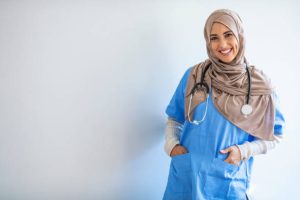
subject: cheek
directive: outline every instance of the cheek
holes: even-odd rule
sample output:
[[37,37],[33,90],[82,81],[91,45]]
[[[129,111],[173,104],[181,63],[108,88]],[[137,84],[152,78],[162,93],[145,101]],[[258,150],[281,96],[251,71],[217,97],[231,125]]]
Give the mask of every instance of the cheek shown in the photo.
[[233,40],[235,41],[232,41],[232,43],[237,53],[239,50],[239,45],[237,40]]
[[210,46],[210,50],[215,54],[217,51],[217,44],[213,43],[211,43]]
[[237,44],[235,44],[235,53],[236,55],[239,51],[239,45]]

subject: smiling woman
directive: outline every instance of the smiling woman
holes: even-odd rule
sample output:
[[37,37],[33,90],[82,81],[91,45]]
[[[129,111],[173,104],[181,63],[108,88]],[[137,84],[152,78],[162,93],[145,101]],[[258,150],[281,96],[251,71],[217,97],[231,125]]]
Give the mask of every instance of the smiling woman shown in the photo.
[[234,35],[231,30],[230,30],[224,25],[220,23],[214,23],[212,27],[211,33],[210,36],[210,43],[214,56],[225,63],[229,63],[235,58],[237,54],[239,49],[238,46],[238,41],[236,37]]
[[282,114],[277,105],[277,97],[269,80],[264,73],[248,63],[244,55],[245,42],[243,32],[242,22],[238,14],[230,10],[215,10],[208,18],[204,30],[208,59],[188,69],[181,80],[166,110],[168,117],[165,148],[166,153],[172,157],[167,185],[164,196],[164,200],[210,199],[223,199],[240,200],[249,199],[248,191],[254,156],[260,154],[265,153],[277,145],[283,133],[284,119]]

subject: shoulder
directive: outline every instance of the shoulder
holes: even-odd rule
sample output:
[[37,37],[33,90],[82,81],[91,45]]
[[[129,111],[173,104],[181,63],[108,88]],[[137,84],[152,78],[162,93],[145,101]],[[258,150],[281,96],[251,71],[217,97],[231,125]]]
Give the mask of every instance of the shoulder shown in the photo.
[[249,66],[251,74],[252,82],[256,83],[260,83],[258,84],[263,85],[268,88],[274,90],[274,85],[273,85],[271,80],[263,70],[259,69],[256,67],[252,65]]
[[251,75],[254,75],[258,78],[263,80],[270,81],[270,79],[264,71],[260,69],[253,65],[251,65],[249,66],[251,73]]
[[184,74],[182,78],[182,80],[186,80],[188,79],[190,75],[194,75],[197,74],[198,71],[201,70],[201,66],[203,62],[199,62],[201,63],[194,64],[193,66],[188,67]]
[[204,66],[206,66],[207,62],[207,60],[206,60],[202,62],[200,62],[189,67],[187,69],[184,73],[181,79],[181,84],[186,85],[188,81],[189,80],[191,79],[195,81],[196,80],[198,75],[200,75]]
[[202,69],[209,64],[210,64],[210,60],[208,59],[206,60],[196,64],[191,67],[190,68],[190,74],[192,75],[195,80],[196,78],[196,77],[202,73]]

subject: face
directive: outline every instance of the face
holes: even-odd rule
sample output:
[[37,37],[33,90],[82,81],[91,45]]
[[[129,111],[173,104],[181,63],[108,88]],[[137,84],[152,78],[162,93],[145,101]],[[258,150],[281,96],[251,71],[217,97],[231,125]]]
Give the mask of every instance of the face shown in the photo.
[[214,23],[211,30],[210,39],[210,47],[212,51],[214,56],[220,60],[225,63],[229,63],[234,60],[234,59],[238,53],[239,47],[238,41],[232,31],[229,29],[224,25],[220,23]]

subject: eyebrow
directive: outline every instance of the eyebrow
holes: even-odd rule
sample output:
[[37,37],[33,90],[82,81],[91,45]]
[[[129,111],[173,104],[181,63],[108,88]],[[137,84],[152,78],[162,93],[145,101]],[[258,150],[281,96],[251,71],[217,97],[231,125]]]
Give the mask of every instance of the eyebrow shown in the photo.
[[[233,32],[229,30],[229,31],[224,32],[223,35],[230,33],[234,33]],[[213,36],[219,36],[216,34],[211,34],[210,37]]]
[[222,34],[234,33],[232,31],[227,31]]

